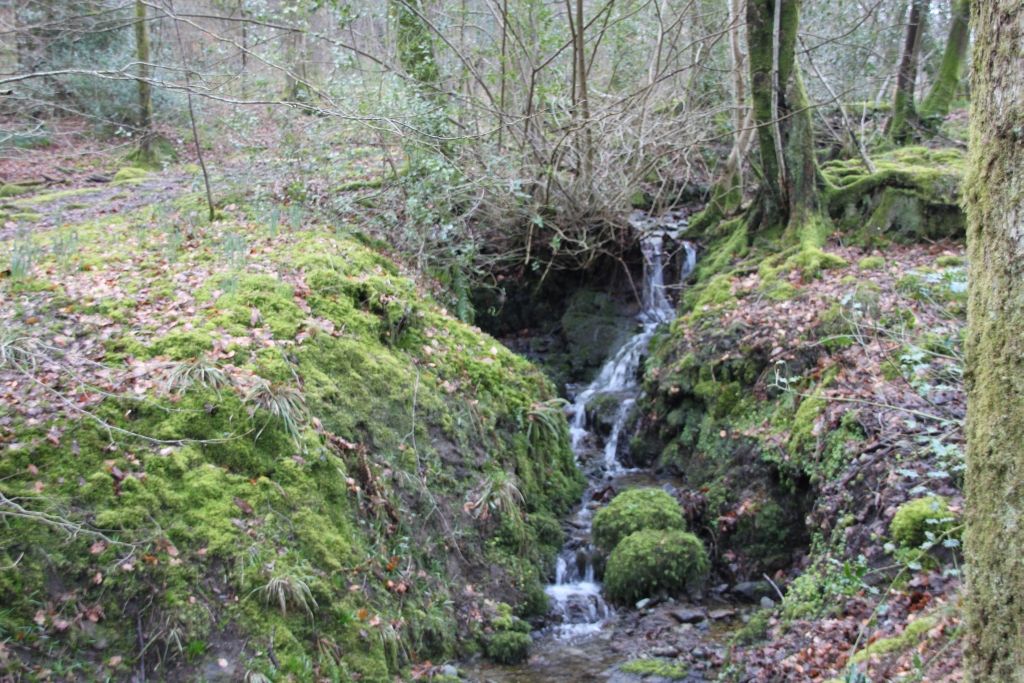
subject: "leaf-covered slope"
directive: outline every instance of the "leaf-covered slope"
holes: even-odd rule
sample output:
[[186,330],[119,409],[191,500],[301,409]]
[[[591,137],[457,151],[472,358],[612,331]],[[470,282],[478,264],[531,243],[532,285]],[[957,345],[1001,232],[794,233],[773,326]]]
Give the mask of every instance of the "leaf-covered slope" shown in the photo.
[[0,667],[17,674],[47,668],[91,679],[145,669],[150,678],[235,680],[252,671],[278,679],[388,680],[423,657],[442,658],[490,639],[499,599],[527,615],[545,607],[539,572],[561,543],[558,516],[574,503],[581,489],[554,389],[537,370],[486,335],[454,319],[386,258],[353,238],[319,225],[281,234],[276,221],[265,222],[236,211],[211,224],[199,224],[188,203],[9,241],[4,261],[21,263],[2,282],[0,350],[0,517]]

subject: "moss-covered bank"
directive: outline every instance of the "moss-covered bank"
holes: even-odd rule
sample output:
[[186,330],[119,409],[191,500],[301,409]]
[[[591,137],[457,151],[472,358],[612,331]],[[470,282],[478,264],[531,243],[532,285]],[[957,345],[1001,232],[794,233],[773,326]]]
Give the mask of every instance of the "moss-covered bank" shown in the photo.
[[525,617],[545,610],[541,575],[562,542],[558,521],[582,492],[554,388],[537,370],[486,335],[449,315],[387,259],[325,225],[282,234],[236,216],[183,231],[163,214],[147,211],[121,219],[77,226],[78,248],[71,254],[50,254],[41,243],[24,277],[3,280],[5,414],[0,422],[0,514],[0,626],[6,655],[1,666],[13,676],[34,675],[44,667],[89,679],[124,678],[144,670],[151,680],[238,680],[253,671],[277,680],[392,680],[415,662],[482,647],[490,652],[523,631],[496,623],[512,617],[499,601]]

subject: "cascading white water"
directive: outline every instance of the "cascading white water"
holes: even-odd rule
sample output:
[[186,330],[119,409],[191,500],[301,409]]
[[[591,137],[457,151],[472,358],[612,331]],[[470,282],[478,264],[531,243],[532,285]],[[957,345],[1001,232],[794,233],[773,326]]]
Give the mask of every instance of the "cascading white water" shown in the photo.
[[[628,472],[618,460],[619,442],[632,408],[640,394],[638,372],[641,360],[658,326],[674,319],[674,310],[665,291],[663,253],[666,230],[651,230],[657,223],[633,224],[642,232],[641,244],[644,260],[642,309],[639,315],[640,330],[617,350],[604,365],[593,382],[577,395],[572,408],[570,428],[573,450],[579,462],[592,435],[587,427],[586,407],[597,395],[612,394],[620,401],[609,435],[604,441],[601,468],[592,475],[581,506],[570,525],[581,533],[571,538],[557,560],[555,582],[546,588],[556,622],[554,629],[558,638],[571,639],[597,632],[612,612],[602,597],[600,583],[596,581],[593,562],[594,548],[589,544],[592,510],[588,504],[607,481]],[[685,257],[680,279],[684,279],[692,273],[696,263],[696,250],[692,244],[684,241]],[[685,221],[675,220],[674,229],[685,227]]]

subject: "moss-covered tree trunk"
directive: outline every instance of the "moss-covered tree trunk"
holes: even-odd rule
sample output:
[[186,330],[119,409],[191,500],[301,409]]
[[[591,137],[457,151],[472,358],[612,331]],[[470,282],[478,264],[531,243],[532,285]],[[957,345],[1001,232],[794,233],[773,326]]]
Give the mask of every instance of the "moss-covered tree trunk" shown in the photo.
[[767,226],[800,223],[817,211],[818,200],[817,175],[811,114],[796,58],[796,45],[799,22],[800,0],[747,0],[747,30],[751,83],[751,98],[758,134],[763,180],[760,223]]
[[970,34],[969,22],[970,8],[970,0],[952,0],[952,20],[938,73],[932,86],[920,109],[924,116],[945,116],[949,111],[961,81],[969,44]]
[[135,25],[136,59],[138,63],[137,96],[138,100],[137,127],[141,134],[140,153],[144,160],[150,161],[153,154],[151,148],[151,133],[153,113],[152,94],[150,79],[150,46],[146,6],[143,0],[136,0],[135,5],[136,20]]
[[918,61],[929,0],[912,0],[906,30],[903,50],[897,74],[897,81],[893,99],[892,114],[888,124],[887,134],[895,143],[902,144],[907,141],[918,118],[915,100],[915,92],[918,70]]
[[969,278],[968,339],[967,499],[965,544],[968,592],[966,667],[970,681],[993,682],[1024,681],[1024,392],[1024,133],[1024,50],[1024,4],[1018,0],[987,0],[973,3],[972,16],[976,42],[973,61],[971,171],[967,185]]

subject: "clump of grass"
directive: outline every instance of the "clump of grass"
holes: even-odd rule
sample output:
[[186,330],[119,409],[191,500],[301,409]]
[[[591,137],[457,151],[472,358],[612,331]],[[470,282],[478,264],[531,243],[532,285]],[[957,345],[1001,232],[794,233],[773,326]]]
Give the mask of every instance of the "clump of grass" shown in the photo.
[[477,519],[486,520],[493,514],[522,522],[523,515],[521,506],[526,502],[514,476],[499,470],[486,475],[474,490],[468,496],[463,509]]
[[307,420],[308,412],[304,397],[298,389],[287,385],[273,384],[264,379],[260,378],[245,397],[245,402],[251,406],[250,413],[254,414],[256,409],[264,410],[274,417],[280,419],[287,431],[297,443],[301,443],[301,429]]
[[545,401],[537,402],[532,405],[527,413],[527,442],[534,444],[534,434],[545,435],[555,442],[563,432],[566,424],[565,409],[569,402],[559,397]]
[[10,254],[8,269],[11,279],[24,279],[30,275],[34,267],[39,250],[28,241],[21,241],[14,244],[13,248]]
[[268,606],[272,604],[277,606],[283,616],[287,616],[289,609],[302,609],[311,619],[314,615],[313,608],[320,608],[312,594],[306,579],[302,576],[287,573],[271,577],[267,583],[256,590],[260,592]]
[[248,254],[248,245],[245,239],[241,235],[232,232],[225,235],[222,240],[220,245],[222,254],[226,263],[233,268],[239,268],[244,265]]
[[167,376],[165,387],[167,393],[180,395],[185,393],[194,386],[199,386],[218,391],[233,385],[233,383],[230,376],[222,369],[211,363],[205,358],[200,357],[192,360],[175,364]]

